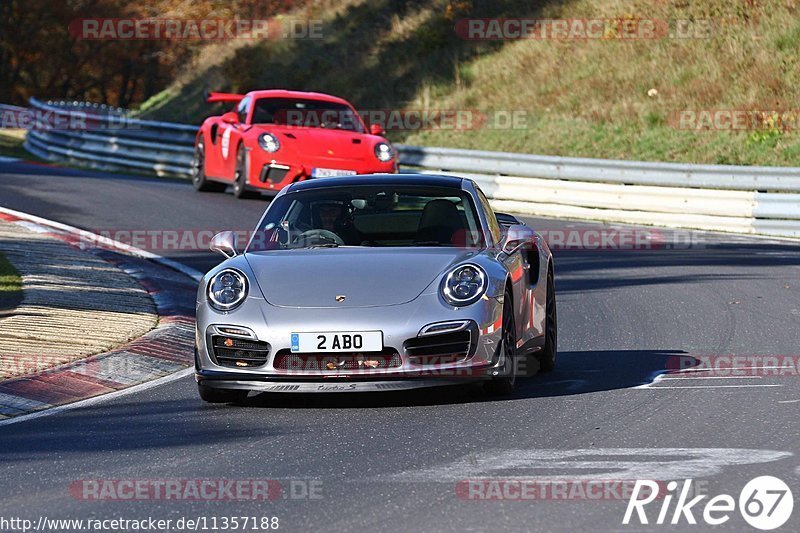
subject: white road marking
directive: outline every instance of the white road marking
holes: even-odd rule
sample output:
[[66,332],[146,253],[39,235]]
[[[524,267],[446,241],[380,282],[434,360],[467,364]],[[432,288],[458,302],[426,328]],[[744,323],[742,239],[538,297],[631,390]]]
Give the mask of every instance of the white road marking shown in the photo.
[[635,389],[648,389],[663,379],[664,374],[659,374],[654,377],[651,382],[642,384],[631,388]]
[[91,242],[96,242],[105,246],[113,247],[116,251],[150,260],[178,271],[197,281],[201,280],[203,275],[200,271],[159,255],[79,228],[8,208],[0,207],[0,212],[31,222],[37,223],[44,226],[80,237],[84,237]]
[[747,384],[743,385],[708,385],[686,386],[668,386],[646,387],[642,387],[643,389],[650,390],[673,389],[711,389],[734,388],[760,388],[783,387],[779,384]]
[[730,385],[667,385],[663,382],[670,381],[679,381],[691,379],[703,380],[714,379],[761,379],[763,376],[715,376],[675,377],[677,374],[658,374],[651,382],[633,387],[633,389],[646,390],[691,389],[714,389],[737,388],[767,388],[782,387],[782,384],[752,384]]
[[665,375],[664,380],[699,380],[722,379],[762,379],[762,376],[689,376]]
[[147,382],[124,389],[94,397],[40,411],[18,416],[0,421],[0,426],[3,426],[56,414],[80,408],[99,404],[105,402],[160,386],[180,379],[194,373],[194,367],[190,367],[169,375]]
[[[780,366],[770,365],[772,366],[756,366],[725,368],[724,371],[731,371],[729,372],[738,371],[752,370],[773,369],[782,369],[786,367]],[[717,369],[711,368],[689,368],[673,373],[676,374],[698,372],[709,372],[722,371]]]
[[24,221],[17,221],[14,223],[32,232],[40,234],[48,233],[52,233],[52,230],[40,224]]
[[494,477],[510,480],[540,480],[544,481],[614,479],[625,480],[640,479],[671,480],[712,476],[721,473],[725,467],[749,464],[767,463],[791,457],[793,453],[770,450],[723,448],[599,448],[593,449],[559,450],[496,450],[467,455],[453,461],[432,467],[408,471],[390,476],[393,481],[422,482],[455,482],[466,479]]
[[787,404],[796,403],[800,402],[800,399],[795,399],[797,400],[789,400],[779,401],[776,403]]
[[0,405],[1,405],[22,411],[28,411],[34,409],[44,409],[52,406],[50,404],[31,399],[0,392]]

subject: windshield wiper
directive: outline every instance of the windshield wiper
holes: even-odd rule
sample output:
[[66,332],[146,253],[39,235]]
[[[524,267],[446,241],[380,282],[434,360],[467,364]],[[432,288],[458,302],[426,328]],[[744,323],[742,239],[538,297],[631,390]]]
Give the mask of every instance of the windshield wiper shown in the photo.
[[412,244],[415,246],[442,246],[442,243],[438,241],[416,241]]

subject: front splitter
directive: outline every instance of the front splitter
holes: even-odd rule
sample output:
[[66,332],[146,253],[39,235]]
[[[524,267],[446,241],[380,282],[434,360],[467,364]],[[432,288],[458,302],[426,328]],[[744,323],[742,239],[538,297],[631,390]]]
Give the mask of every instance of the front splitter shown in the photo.
[[327,393],[350,392],[381,392],[456,385],[467,383],[471,380],[416,379],[385,381],[368,381],[338,382],[305,381],[295,382],[282,380],[273,382],[265,381],[206,379],[198,377],[198,383],[206,387],[233,390],[248,390],[260,392],[299,393]]

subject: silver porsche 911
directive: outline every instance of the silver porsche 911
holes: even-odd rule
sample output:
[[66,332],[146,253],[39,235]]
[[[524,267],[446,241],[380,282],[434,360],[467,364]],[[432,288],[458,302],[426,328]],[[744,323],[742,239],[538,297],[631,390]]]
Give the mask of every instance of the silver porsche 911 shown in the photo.
[[552,254],[541,236],[509,215],[494,213],[481,189],[470,179],[445,176],[397,174],[327,178],[296,183],[282,190],[269,205],[243,252],[238,250],[234,232],[216,234],[210,247],[228,258],[202,278],[197,295],[196,378],[202,399],[209,402],[238,402],[250,392],[288,392],[385,391],[482,380],[488,393],[510,394],[518,376],[551,370],[556,363],[557,321]]

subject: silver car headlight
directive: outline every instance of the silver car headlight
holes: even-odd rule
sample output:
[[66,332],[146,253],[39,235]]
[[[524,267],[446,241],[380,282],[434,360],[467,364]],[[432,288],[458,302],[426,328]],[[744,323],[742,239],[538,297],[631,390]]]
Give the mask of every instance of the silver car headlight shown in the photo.
[[381,141],[380,143],[376,144],[374,148],[375,155],[378,160],[382,162],[387,162],[391,161],[394,156],[394,151],[390,145]]
[[471,263],[457,266],[445,276],[441,289],[443,298],[450,304],[456,306],[463,306],[471,304],[480,299],[486,291],[487,287],[487,277],[485,271],[479,266]]
[[248,282],[246,276],[240,271],[233,269],[224,269],[212,277],[208,285],[207,293],[209,304],[214,308],[220,311],[229,311],[235,308],[241,304],[247,296],[248,288]]
[[280,148],[280,143],[277,137],[269,133],[262,133],[258,138],[258,142],[262,149],[268,152],[272,153],[277,152]]

